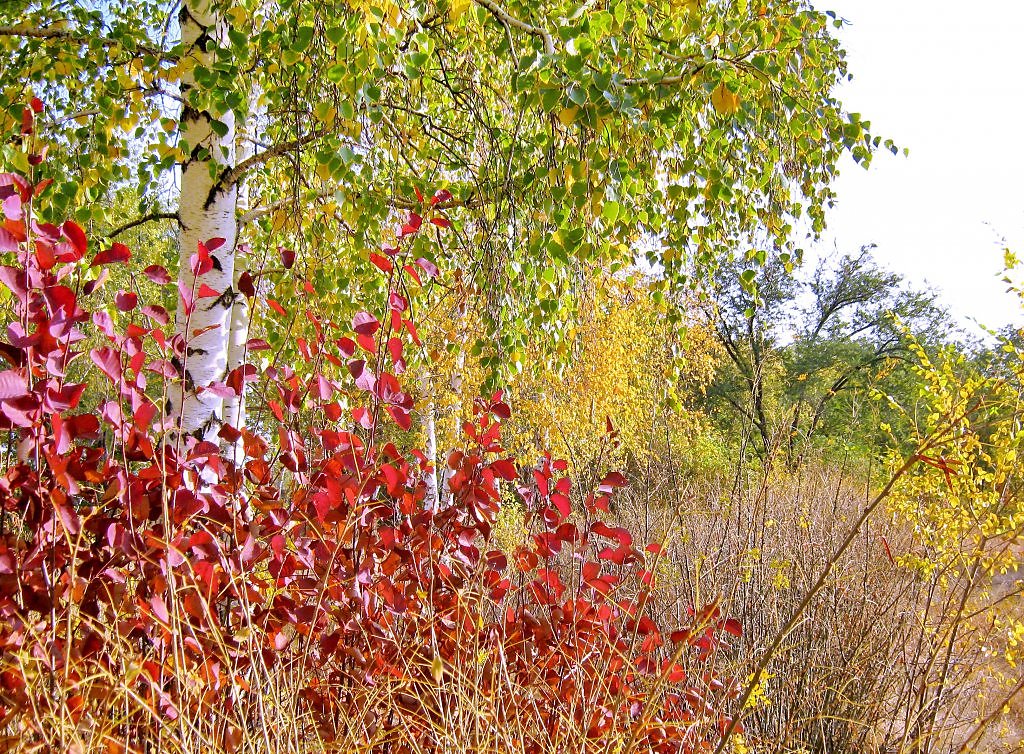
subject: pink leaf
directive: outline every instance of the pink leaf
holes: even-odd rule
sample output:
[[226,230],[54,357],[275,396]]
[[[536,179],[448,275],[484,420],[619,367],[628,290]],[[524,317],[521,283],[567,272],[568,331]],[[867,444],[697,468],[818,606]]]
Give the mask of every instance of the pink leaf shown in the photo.
[[15,398],[25,395],[27,391],[27,383],[24,375],[19,372],[12,370],[7,370],[0,373],[0,400]]
[[90,357],[92,360],[110,380],[116,384],[120,381],[121,373],[121,364],[119,354],[110,347],[103,347],[90,351]]
[[437,266],[425,258],[421,257],[416,260],[416,264],[431,278],[436,278],[439,273]]

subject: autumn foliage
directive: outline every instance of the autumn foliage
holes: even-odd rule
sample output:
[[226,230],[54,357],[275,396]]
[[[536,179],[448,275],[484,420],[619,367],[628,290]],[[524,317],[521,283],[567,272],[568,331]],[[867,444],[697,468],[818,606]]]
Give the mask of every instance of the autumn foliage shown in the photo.
[[[0,719],[21,750],[64,751],[78,740],[105,751],[142,751],[159,738],[166,749],[185,750],[187,740],[232,751],[262,730],[270,706],[292,705],[300,736],[325,744],[343,741],[380,751],[429,750],[456,705],[469,703],[523,751],[545,751],[562,742],[601,750],[612,736],[638,751],[692,751],[717,740],[729,721],[722,710],[735,685],[716,676],[717,659],[740,624],[722,617],[716,604],[694,606],[687,626],[666,626],[651,600],[661,548],[602,518],[625,478],[613,471],[593,491],[572,491],[563,462],[549,458],[529,467],[503,452],[500,428],[511,412],[500,394],[477,400],[460,449],[448,455],[437,501],[428,493],[434,470],[426,453],[386,439],[411,427],[416,406],[399,381],[409,348],[419,341],[407,292],[437,269],[408,257],[401,242],[432,220],[430,198],[404,221],[399,245],[370,256],[389,284],[387,311],[357,315],[349,328],[308,310],[317,338],[301,345],[302,364],[260,367],[247,363],[207,389],[227,397],[246,389],[269,408],[250,428],[221,427],[219,444],[179,435],[165,409],[170,391],[187,389],[188,343],[170,330],[168,312],[126,290],[113,297],[120,314],[111,317],[97,295],[106,266],[122,265],[160,285],[176,285],[163,268],[134,269],[130,249],[120,244],[95,250],[79,225],[37,223],[33,214],[47,199],[47,181],[0,175],[2,280],[16,313],[0,346],[0,415],[7,457],[0,486]],[[526,512],[526,544],[507,554],[491,543],[491,531],[503,497],[516,496]],[[194,308],[224,292],[181,289],[177,305]],[[268,690],[287,686],[292,696],[271,699]],[[207,261],[202,246],[192,258],[197,270]],[[43,719],[65,721],[59,729],[41,725]]]

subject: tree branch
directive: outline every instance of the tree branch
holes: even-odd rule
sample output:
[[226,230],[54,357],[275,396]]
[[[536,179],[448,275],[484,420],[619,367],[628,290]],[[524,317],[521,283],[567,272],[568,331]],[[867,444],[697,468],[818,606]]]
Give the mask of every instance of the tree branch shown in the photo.
[[539,37],[543,40],[545,51],[548,55],[554,55],[555,49],[553,40],[549,32],[541,27],[535,26],[512,16],[493,0],[474,0],[480,5],[503,23],[532,35]]
[[[49,40],[63,40],[87,47],[96,38],[91,35],[53,26],[37,27],[26,25],[0,26],[0,37],[10,37]],[[104,47],[108,47],[116,44],[126,46],[139,52],[149,54],[170,60],[175,59],[157,48],[133,42],[127,46],[124,41],[105,38],[101,40]]]
[[163,220],[178,220],[178,214],[174,212],[153,212],[118,227],[107,235],[108,238],[113,238],[126,231],[149,222]]
[[225,169],[217,181],[211,188],[207,203],[211,202],[216,193],[235,185],[249,170],[270,160],[322,137],[324,133],[319,131],[315,131],[291,141],[278,143],[261,152],[250,157],[239,163],[234,167]]
[[[294,198],[287,197],[261,207],[256,208],[245,213],[239,218],[239,225],[246,225],[294,203]],[[471,196],[466,199],[453,199],[432,205],[426,205],[436,210],[444,210],[462,207],[473,209],[484,205],[490,202],[479,196]],[[424,203],[418,200],[399,197],[380,198],[394,209],[414,211],[424,209]],[[322,199],[332,196],[337,188],[328,188],[306,199]],[[363,193],[355,193],[352,198],[359,199],[363,197]]]
[[669,86],[685,83],[700,73],[709,65],[709,61],[696,66],[688,70],[685,70],[677,74],[669,75],[661,74],[658,78],[644,77],[636,77],[626,78],[621,81],[623,86],[638,86],[642,85],[655,86]]

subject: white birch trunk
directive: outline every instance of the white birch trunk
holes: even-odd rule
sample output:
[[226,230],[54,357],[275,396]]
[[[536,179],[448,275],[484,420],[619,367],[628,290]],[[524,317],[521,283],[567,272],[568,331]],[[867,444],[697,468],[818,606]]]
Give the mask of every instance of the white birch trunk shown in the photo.
[[425,455],[432,469],[425,479],[426,490],[424,505],[427,510],[440,510],[440,504],[437,465],[436,428],[436,410],[434,398],[433,375],[426,373],[421,378],[421,387],[427,395],[428,401],[424,415],[424,422],[427,435],[427,445]]
[[[194,76],[189,68],[182,76],[181,91],[184,102],[181,118],[181,135],[189,154],[181,166],[180,223],[179,251],[180,255],[179,283],[194,299],[193,309],[188,314],[180,301],[176,318],[176,333],[181,335],[185,344],[181,361],[182,383],[171,390],[171,411],[179,423],[180,433],[215,441],[222,419],[223,400],[211,392],[197,393],[196,389],[224,379],[227,365],[229,325],[234,278],[234,259],[237,240],[236,189],[234,185],[221,187],[217,178],[234,164],[234,115],[231,111],[218,115],[188,105],[189,95],[195,86]],[[226,37],[226,26],[207,0],[184,2],[180,14],[181,35],[187,54],[195,59],[196,65],[209,66],[213,61],[213,50]],[[193,275],[191,260],[200,244],[216,238],[224,239],[224,244],[212,252],[213,269],[197,278]],[[197,294],[203,284],[224,295],[198,299]],[[227,126],[227,133],[220,137],[210,126],[214,117]]]
[[[246,245],[240,245],[234,262],[232,289],[236,292],[230,312],[227,360],[227,374],[242,366],[246,356],[251,314],[248,298],[239,293],[239,281],[248,268],[249,253]],[[247,117],[243,125],[238,150],[238,160],[243,162],[255,154],[255,144],[259,135],[259,120],[261,113],[259,106],[259,88],[254,85],[250,93]],[[243,381],[240,395],[224,398],[222,418],[224,422],[239,430],[244,427],[246,419],[246,407]],[[238,217],[244,215],[251,207],[251,194],[250,183],[244,175],[238,186],[236,209]],[[241,463],[241,443],[237,442],[235,449],[235,462]]]

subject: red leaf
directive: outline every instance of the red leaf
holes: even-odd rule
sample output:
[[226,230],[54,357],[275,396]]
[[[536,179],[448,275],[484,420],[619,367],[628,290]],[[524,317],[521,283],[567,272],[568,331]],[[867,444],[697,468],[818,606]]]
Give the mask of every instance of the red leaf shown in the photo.
[[115,242],[110,249],[98,253],[92,261],[90,266],[97,266],[107,264],[127,262],[131,257],[131,253],[128,247],[121,243]]
[[504,571],[508,565],[508,560],[505,554],[499,550],[492,550],[487,553],[485,557],[488,565],[495,571]]
[[355,332],[362,335],[372,336],[379,328],[380,324],[379,320],[371,314],[364,311],[356,314],[353,318],[352,324]]
[[119,291],[115,297],[115,304],[118,309],[125,312],[133,310],[138,305],[138,295],[132,292]]
[[373,337],[368,335],[358,334],[355,339],[361,347],[372,354],[377,354],[377,345],[376,341]]
[[407,431],[411,428],[411,416],[409,412],[397,406],[388,405],[386,410],[400,428]]
[[87,250],[87,239],[83,229],[72,221],[68,220],[61,227],[63,235],[70,241],[74,249],[77,254],[77,258],[69,261],[76,261],[84,256]]
[[286,317],[287,313],[286,311],[276,300],[268,298],[267,303],[275,312],[281,316]]
[[400,237],[403,237],[417,233],[421,226],[423,218],[418,214],[410,211],[407,223],[402,228],[400,235]]
[[203,282],[200,286],[196,296],[198,299],[213,298],[219,298],[222,294]]
[[514,462],[509,459],[498,459],[490,463],[490,467],[498,476],[507,481],[514,481],[518,476]]
[[446,229],[453,227],[451,221],[446,218],[442,217],[435,217],[431,218],[430,222],[436,226]]
[[453,197],[450,191],[446,189],[443,189],[436,192],[431,201],[431,206],[451,201]]
[[404,363],[403,358],[403,346],[401,340],[395,337],[391,337],[387,343],[387,347],[392,359],[395,364]]
[[154,264],[147,267],[143,270],[143,274],[152,282],[159,285],[164,285],[172,282],[171,276],[165,268],[159,265]]
[[389,295],[389,307],[392,311],[403,312],[407,309],[407,303],[404,297],[393,291]]
[[388,258],[375,253],[369,253],[369,260],[383,272],[388,273],[393,269],[393,264]]
[[409,264],[403,265],[403,270],[411,277],[415,280],[418,285],[422,285],[422,281],[419,274],[413,265]]
[[197,248],[197,253],[191,256],[190,261],[190,268],[194,276],[198,277],[212,270],[213,268],[213,262],[210,250],[204,243],[198,241]]
[[627,485],[627,480],[620,472],[612,471],[603,478],[598,488],[599,492],[606,494],[611,494],[616,488],[620,488]]
[[290,270],[294,265],[296,257],[296,254],[293,250],[279,247],[279,251],[283,265],[286,270]]
[[354,355],[356,348],[356,343],[351,338],[343,337],[336,341],[336,344],[343,355],[347,358]]
[[404,476],[391,464],[383,464],[381,467],[381,472],[385,479],[386,486],[389,494],[393,496],[397,496],[401,493],[405,480]]
[[255,298],[256,292],[254,282],[250,273],[247,271],[241,274],[238,283],[239,291],[248,298]]
[[418,346],[422,346],[422,343],[418,336],[417,330],[414,324],[411,320],[403,320],[403,324],[408,331],[414,343]]
[[728,618],[720,623],[719,627],[725,631],[737,637],[742,637],[742,627],[740,621],[734,618]]

